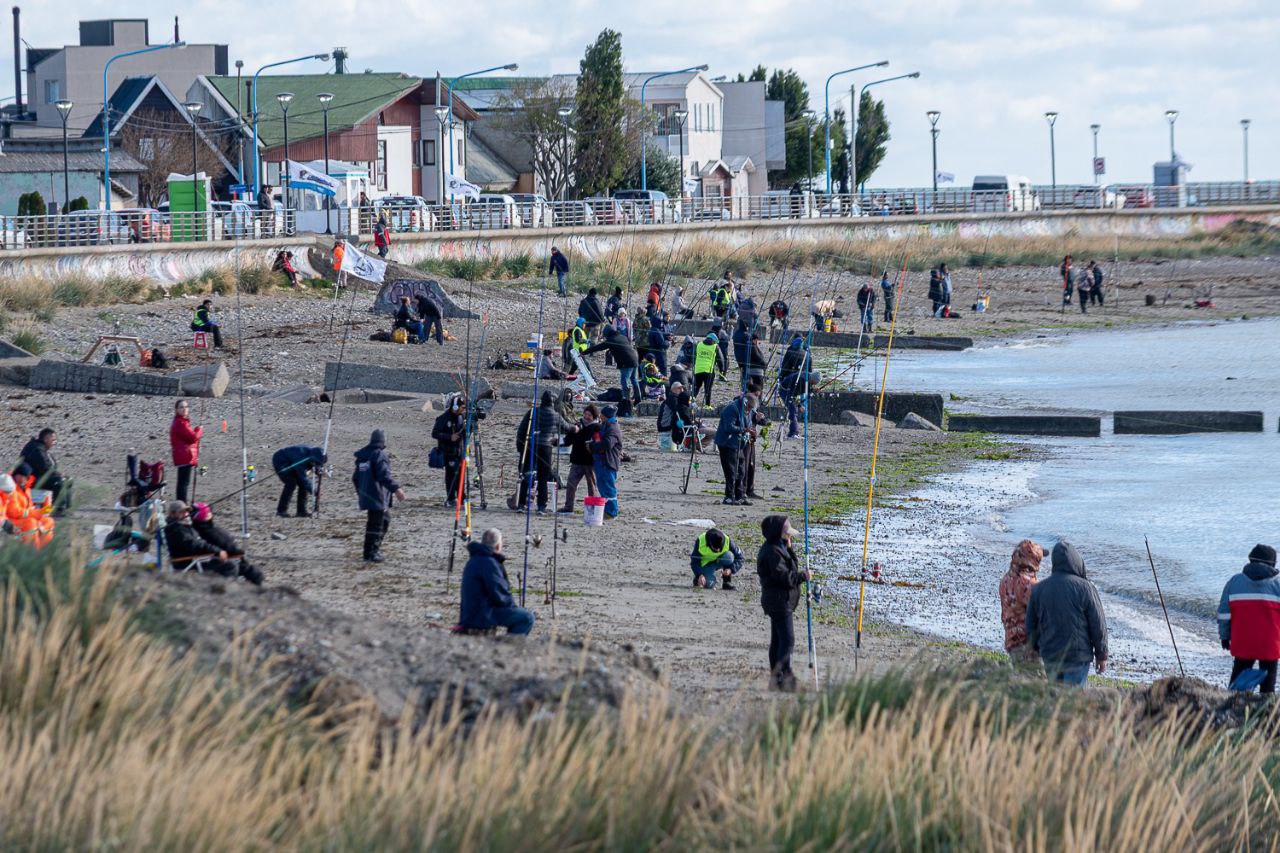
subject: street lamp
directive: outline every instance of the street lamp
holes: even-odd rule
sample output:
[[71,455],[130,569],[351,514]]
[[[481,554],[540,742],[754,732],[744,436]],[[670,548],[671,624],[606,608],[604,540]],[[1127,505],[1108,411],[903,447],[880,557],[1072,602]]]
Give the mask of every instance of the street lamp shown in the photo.
[[66,213],[69,202],[69,173],[68,132],[67,125],[68,117],[74,105],[72,101],[64,99],[56,102],[55,106],[61,117],[64,167],[64,196],[60,212]]
[[561,199],[562,203],[567,201],[567,194],[569,183],[569,117],[573,111],[573,107],[563,106],[557,109],[557,114],[562,124],[563,138],[562,188]]
[[103,209],[109,210],[111,205],[110,157],[110,133],[111,125],[107,86],[108,86],[108,71],[112,63],[118,59],[165,49],[185,47],[185,42],[177,41],[176,42],[153,46],[117,54],[109,58],[103,68],[102,80],[103,86],[102,112],[103,130],[104,168],[104,192]]
[[449,109],[444,106],[437,106],[434,111],[439,127],[437,150],[434,168],[439,179],[437,183],[437,192],[435,198],[436,204],[443,204],[445,183],[443,165],[444,148],[446,144],[445,135],[445,128],[449,120]]
[[[448,102],[447,106],[448,114],[449,144],[449,176],[453,176],[455,168],[454,158],[455,150],[454,138],[453,89],[460,80],[501,70],[513,71],[518,69],[518,63],[510,63],[505,65],[492,67],[461,75],[450,80],[446,85]],[[451,192],[448,199],[452,203],[453,198]]]
[[252,98],[254,171],[254,200],[257,201],[260,190],[260,172],[258,143],[259,139],[258,128],[259,115],[257,98],[258,88],[258,79],[262,72],[268,69],[294,63],[311,60],[328,61],[331,56],[327,53],[319,53],[271,63],[260,67],[255,73],[252,79]]
[[824,147],[826,182],[826,189],[828,196],[831,191],[831,150],[830,127],[831,122],[829,96],[829,88],[831,80],[838,76],[873,67],[885,67],[890,63],[886,60],[870,64],[849,68],[835,72],[827,77],[824,87],[824,113],[825,135]]
[[202,103],[191,101],[183,105],[189,116],[191,124],[192,158],[192,190],[193,190],[190,239],[195,239],[199,220],[199,212],[197,202],[199,195],[197,142],[197,117],[202,107]]
[[282,92],[277,94],[277,100],[282,110],[283,116],[284,156],[281,178],[282,195],[284,211],[284,223],[287,232],[289,225],[290,197],[289,151],[288,108],[294,96],[292,92]]
[[936,126],[940,117],[940,112],[936,110],[929,110],[926,114],[931,126],[932,150],[933,178],[932,186],[935,193],[937,192],[938,186],[937,149],[937,140],[940,132]]
[[850,172],[851,176],[850,187],[852,193],[857,196],[858,192],[857,185],[857,161],[856,157],[857,149],[857,116],[862,100],[862,95],[871,87],[898,80],[919,78],[920,74],[918,71],[873,81],[862,86],[858,94],[857,102],[851,106],[852,126],[852,133],[850,145]]
[[[674,71],[662,72],[647,77],[643,82],[641,88],[640,106],[642,114],[645,106],[647,85],[654,79],[684,73],[705,71],[710,67],[706,64],[699,65]],[[647,156],[646,133],[642,125],[640,140],[642,158],[641,169],[641,190],[647,190]]]
[[1175,133],[1174,126],[1179,115],[1179,111],[1170,109],[1165,111],[1165,116],[1169,124],[1170,152],[1170,161],[1172,167],[1176,160],[1175,139]]
[[1090,125],[1090,129],[1092,133],[1093,141],[1093,162],[1091,165],[1095,187],[1098,183],[1099,174],[1097,169],[1098,151],[1098,136],[1100,129],[1100,124],[1095,123]]
[[688,115],[687,109],[683,110],[676,110],[672,112],[672,117],[676,120],[678,128],[679,144],[680,176],[680,196],[683,201],[685,193],[684,150],[684,135],[685,125]]
[[[1243,176],[1246,187],[1246,193],[1248,192],[1249,170],[1248,131],[1252,120],[1246,118],[1240,120],[1243,138]],[[64,120],[64,129],[65,127],[65,118]]]
[[[322,108],[323,122],[325,174],[328,178],[330,169],[329,148],[329,135],[328,114],[329,106],[333,98],[333,94],[325,92],[317,95]],[[326,215],[326,234],[332,234],[332,195],[326,195],[325,205]]]
[[1051,184],[1053,189],[1056,189],[1056,154],[1054,132],[1054,126],[1059,114],[1055,111],[1046,111],[1044,116],[1049,126],[1051,157]]
[[806,122],[807,140],[807,158],[806,189],[812,190],[813,167],[812,166],[812,145],[814,129],[813,122],[816,117],[816,113],[812,110],[805,110],[802,115]]

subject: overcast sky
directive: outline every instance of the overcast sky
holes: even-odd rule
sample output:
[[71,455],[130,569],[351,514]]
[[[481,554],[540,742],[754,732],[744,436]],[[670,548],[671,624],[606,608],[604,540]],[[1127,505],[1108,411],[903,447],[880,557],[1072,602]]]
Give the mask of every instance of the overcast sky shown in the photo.
[[[405,3],[196,0],[182,4],[182,36],[190,42],[224,42],[248,67],[341,44],[350,50],[352,68],[448,76],[513,61],[530,74],[574,71],[585,47],[605,26],[621,31],[627,71],[667,70],[707,62],[710,76],[748,71],[757,64],[796,69],[810,84],[811,106],[821,114],[823,81],[830,72],[887,58],[891,66],[838,78],[833,84],[832,103],[849,96],[848,84],[919,70],[923,76],[879,87],[893,125],[888,157],[871,183],[876,186],[925,185],[931,176],[927,109],[940,109],[939,168],[966,186],[976,173],[1026,174],[1036,183],[1050,182],[1049,139],[1043,112],[1057,109],[1057,172],[1059,183],[1090,182],[1091,122],[1101,123],[1100,147],[1111,181],[1150,181],[1152,161],[1168,158],[1167,108],[1178,109],[1177,152],[1194,166],[1192,180],[1239,180],[1242,175],[1241,118],[1250,118],[1250,176],[1280,180],[1280,2],[1276,0],[1075,0],[898,0],[892,3],[832,3],[815,0],[659,0],[622,4],[597,0],[501,0]],[[77,19],[145,16],[151,18],[153,42],[171,33],[175,4],[156,0],[133,2],[29,0],[23,3],[23,37],[34,47],[58,46],[78,40]],[[8,72],[0,91],[12,94]]]

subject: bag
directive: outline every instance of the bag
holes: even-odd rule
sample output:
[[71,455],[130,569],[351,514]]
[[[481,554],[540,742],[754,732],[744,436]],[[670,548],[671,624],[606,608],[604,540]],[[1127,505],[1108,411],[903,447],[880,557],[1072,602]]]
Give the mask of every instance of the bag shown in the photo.
[[369,340],[376,342],[391,342],[392,336],[390,332],[384,330],[380,330],[370,335]]
[[430,449],[428,456],[428,464],[430,469],[444,469],[446,465],[444,454],[438,446]]
[[621,402],[623,398],[623,393],[621,389],[615,388],[610,388],[596,395],[597,402],[616,403]]
[[150,354],[150,367],[157,369],[163,369],[167,368],[168,364],[167,358],[159,348],[153,348]]
[[402,328],[396,328],[391,333],[391,341],[398,344],[406,344],[408,341],[408,334],[406,329]]

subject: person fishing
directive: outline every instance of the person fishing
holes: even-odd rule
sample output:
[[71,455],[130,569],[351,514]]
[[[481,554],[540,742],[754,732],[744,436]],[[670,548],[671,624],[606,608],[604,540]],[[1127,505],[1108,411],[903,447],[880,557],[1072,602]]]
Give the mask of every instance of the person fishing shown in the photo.
[[212,335],[215,348],[222,349],[224,346],[220,326],[212,317],[212,299],[204,299],[195,310],[190,327],[194,332],[202,332]]
[[889,323],[893,322],[894,312],[894,285],[890,280],[887,268],[883,273],[880,285],[882,293],[884,310],[884,322]]
[[732,304],[732,298],[730,288],[732,280],[732,273],[727,270],[725,282],[719,283],[712,288],[709,295],[711,306],[711,311],[714,317],[723,320]]
[[529,489],[528,479],[532,475],[536,482],[537,513],[547,512],[548,496],[548,483],[556,478],[554,471],[554,448],[560,441],[560,436],[576,432],[577,426],[568,422],[558,411],[555,394],[548,389],[542,393],[539,406],[528,410],[517,429],[516,445],[521,461],[521,477],[516,494],[507,500],[508,508],[518,512],[526,507]]
[[199,451],[203,433],[203,426],[191,427],[189,403],[184,399],[180,399],[175,404],[175,414],[169,430],[172,458],[177,474],[176,499],[182,501],[190,501],[196,467],[199,461]]
[[458,629],[460,633],[486,633],[503,626],[510,635],[528,635],[536,622],[535,613],[517,606],[504,565],[503,541],[501,531],[492,527],[482,533],[479,541],[467,543],[469,558],[463,570],[460,599],[460,615]]
[[617,486],[617,479],[623,454],[622,436],[617,420],[617,410],[611,406],[605,406],[602,411],[602,420],[595,434],[590,441],[595,475],[599,496],[606,499],[604,514],[605,519],[613,519],[618,517],[620,510]]
[[312,515],[307,509],[308,497],[314,494],[314,487],[308,474],[312,470],[322,469],[327,462],[327,457],[322,448],[304,445],[292,445],[277,450],[272,457],[273,470],[282,483],[282,490],[277,505],[276,516],[287,519],[289,505],[295,494],[297,499],[296,518],[306,518]]
[[714,332],[709,332],[705,339],[696,345],[693,369],[693,379],[692,396],[696,397],[701,388],[704,393],[704,404],[710,406],[716,374],[723,373],[725,366],[723,355],[719,345],[719,340]]
[[462,393],[452,393],[446,404],[446,409],[434,422],[431,435],[437,442],[435,452],[444,470],[446,506],[455,506],[459,490],[459,478],[463,459],[465,455],[465,439],[467,428],[467,403]]
[[770,325],[781,329],[784,334],[787,332],[789,320],[789,307],[786,301],[782,299],[777,299],[768,307],[768,315],[770,319]]
[[1039,568],[1044,556],[1043,548],[1031,540],[1022,540],[1014,549],[1009,568],[1000,581],[998,591],[1001,609],[1001,618],[1005,636],[1004,647],[1016,669],[1039,669],[1039,656],[1028,642],[1026,626],[1026,614],[1032,590],[1037,582]]
[[590,336],[588,332],[585,317],[578,316],[566,339],[564,365],[566,370],[572,372],[576,370],[576,366],[571,354],[575,350],[581,358],[587,356],[590,345]]
[[623,333],[611,325],[605,325],[603,330],[600,342],[581,351],[584,356],[603,351],[609,353],[619,372],[620,387],[624,397],[630,395],[637,404],[642,398],[642,389],[638,374],[639,358],[636,348]]
[[936,318],[941,316],[941,312],[944,301],[942,290],[941,276],[936,268],[930,270],[929,286],[928,291],[928,298],[932,305],[932,316]]
[[34,487],[51,491],[56,514],[61,515],[70,506],[72,480],[63,476],[58,470],[57,460],[51,452],[59,440],[54,428],[46,427],[28,441],[19,454],[21,461],[27,464],[35,478]]
[[414,336],[419,344],[425,343],[425,333],[423,324],[415,315],[410,305],[410,297],[402,296],[392,324],[394,329],[404,329],[406,333]]
[[1050,577],[1036,584],[1030,593],[1026,614],[1027,642],[1043,661],[1050,681],[1073,686],[1085,685],[1091,663],[1095,664],[1099,674],[1105,673],[1108,655],[1106,617],[1097,590],[1087,577],[1084,561],[1072,544],[1064,540],[1055,545],[1052,552],[1052,571]]
[[769,650],[770,688],[792,693],[800,687],[790,665],[795,639],[793,614],[800,600],[801,584],[811,579],[811,573],[800,568],[798,559],[793,547],[793,538],[796,534],[785,514],[767,515],[760,523],[764,541],[758,552],[756,565],[761,587],[761,607],[770,620],[770,641]]
[[383,429],[374,429],[371,434],[369,443],[355,453],[355,465],[352,477],[352,482],[357,492],[359,508],[367,513],[363,550],[363,561],[374,563],[384,562],[379,552],[389,528],[394,500],[406,500],[406,494],[392,475]]
[[1062,301],[1064,306],[1070,304],[1072,298],[1072,294],[1074,277],[1072,267],[1072,257],[1069,253],[1064,258],[1060,266],[1060,276],[1062,284]]
[[237,561],[232,563],[228,551],[203,539],[192,525],[190,508],[186,502],[174,499],[166,504],[166,523],[163,529],[164,541],[169,551],[170,561],[177,570],[185,570],[194,566],[203,572],[208,571],[227,577],[242,577],[259,587],[263,582],[263,576],[260,570]]
[[697,536],[690,554],[690,567],[693,574],[693,586],[702,589],[714,589],[719,578],[723,590],[735,590],[732,580],[733,576],[741,570],[744,564],[744,557],[740,548],[721,530],[714,527]]
[[1217,614],[1219,634],[1223,649],[1230,651],[1233,661],[1229,684],[1232,690],[1252,689],[1243,685],[1258,684],[1262,694],[1274,694],[1277,680],[1277,663],[1280,658],[1280,577],[1276,565],[1276,548],[1259,543],[1249,553],[1248,562],[1241,571],[1229,579],[1223,590]]
[[714,440],[719,453],[724,479],[724,497],[721,504],[728,505],[751,506],[745,495],[746,465],[746,449],[754,432],[751,420],[751,414],[756,402],[754,395],[746,394],[735,399],[723,408]]
[[876,298],[876,294],[870,282],[864,281],[856,296],[861,322],[862,333],[871,333],[874,329],[874,310]]
[[804,400],[809,392],[810,354],[805,335],[796,334],[792,339],[788,348],[783,357],[780,369],[779,394],[787,410],[789,422],[788,438],[794,439],[800,437],[799,420]]
[[565,487],[564,505],[557,511],[563,514],[573,514],[576,508],[576,495],[578,484],[585,480],[589,497],[597,496],[597,487],[594,469],[594,460],[589,443],[599,429],[600,421],[600,412],[595,403],[585,406],[577,425],[577,430],[568,437],[570,448],[570,468]]

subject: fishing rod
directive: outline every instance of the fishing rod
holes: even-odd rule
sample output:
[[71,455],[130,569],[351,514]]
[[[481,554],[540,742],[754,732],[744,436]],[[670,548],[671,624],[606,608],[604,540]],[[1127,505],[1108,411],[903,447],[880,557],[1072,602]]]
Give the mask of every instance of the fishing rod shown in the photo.
[[482,322],[476,365],[475,381],[470,380],[470,362],[465,363],[469,381],[464,394],[467,406],[467,418],[464,424],[463,446],[464,451],[459,470],[457,490],[454,496],[455,514],[446,577],[446,595],[450,589],[452,572],[455,562],[457,543],[460,537],[459,526],[465,503],[466,526],[463,536],[470,538],[472,531],[472,513],[470,491],[467,487],[469,448],[474,432],[475,417],[479,407],[475,392],[478,383],[488,331],[489,323],[487,317]]
[[[855,673],[857,669],[862,636],[870,529],[871,514],[876,476],[879,443],[883,421],[883,415],[889,365],[896,328],[896,320],[899,312],[895,311],[890,327],[880,391],[877,405],[876,420],[870,471],[864,529],[862,564],[860,575],[855,644]],[[903,303],[902,297],[905,290],[906,272],[909,261],[908,255],[902,266],[897,303],[900,307]]]
[[[804,538],[805,592],[808,663],[813,675],[815,689],[819,688],[819,675],[817,653],[812,620],[812,578],[810,564],[810,514],[809,491],[809,434],[808,375],[804,377],[806,385],[806,394],[804,410],[803,453],[803,484]],[[812,315],[806,344],[811,347],[814,325]],[[811,349],[807,349],[802,368],[808,368]]]
[[528,450],[528,473],[526,486],[525,537],[520,592],[520,605],[525,607],[533,509],[535,498],[535,482],[538,478],[536,446],[538,436],[540,377],[542,370],[542,359],[546,358],[543,338],[545,307],[545,297],[548,272],[544,269],[541,277],[539,289],[539,310],[536,336],[533,340],[534,345],[534,362],[535,372],[533,390],[533,404],[529,414],[530,424],[527,434],[526,443]]
[[[251,481],[247,453],[247,441],[245,391],[244,362],[243,310],[241,301],[242,281],[241,229],[234,229],[236,233],[235,263],[236,275],[236,304],[238,351],[237,355],[239,383],[239,426],[242,463],[242,487],[247,486]],[[247,507],[247,491],[242,489],[240,503],[242,526],[242,538],[248,539],[250,535]]]
[[1144,541],[1158,594],[1174,652],[1182,676],[1185,680],[1186,675],[1177,645],[1159,580],[1151,550],[1148,537],[1144,535]]

